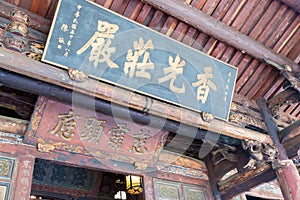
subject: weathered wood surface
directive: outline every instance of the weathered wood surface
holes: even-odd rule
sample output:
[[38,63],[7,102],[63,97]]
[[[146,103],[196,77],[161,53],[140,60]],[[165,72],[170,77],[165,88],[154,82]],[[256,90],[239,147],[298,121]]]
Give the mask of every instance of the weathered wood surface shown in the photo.
[[26,144],[31,144],[38,145],[40,151],[50,152],[55,149],[74,153],[91,155],[99,158],[133,164],[136,169],[145,170],[146,168],[155,166],[159,154],[163,148],[167,132],[160,129],[142,125],[112,116],[105,115],[94,110],[80,108],[73,105],[58,102],[42,97],[39,99],[34,111],[34,117],[31,121],[24,140]]
[[207,169],[204,162],[202,161],[191,158],[172,152],[163,150],[160,154],[159,158],[159,162],[161,162],[179,166],[196,169],[200,170],[207,171]]
[[277,53],[272,50],[267,48],[260,43],[237,31],[223,23],[213,18],[194,8],[187,5],[182,1],[178,0],[174,0],[167,2],[163,0],[143,0],[143,2],[147,3],[184,22],[191,25],[207,34],[212,36],[217,39],[230,45],[258,59],[263,60],[265,57],[281,65],[288,64],[296,72],[300,71],[299,65],[287,58]]
[[51,22],[51,21],[40,16],[31,12],[28,12],[28,10],[18,7],[6,2],[3,0],[1,0],[0,3],[0,16],[5,18],[9,19],[10,17],[11,12],[16,10],[20,10],[28,14],[30,18],[30,22],[29,27],[33,29],[35,29],[43,33],[48,33],[50,28]]
[[[217,175],[216,174],[217,170],[216,172],[215,166],[212,162],[211,160],[211,156],[207,156],[206,158],[205,156],[205,161],[209,175],[209,180],[212,193],[214,199],[221,199],[221,193],[218,188],[218,183],[219,179]],[[224,166],[226,166],[226,167],[231,165],[229,164]],[[227,170],[229,171],[232,169]]]
[[15,190],[10,193],[15,197],[11,198],[15,200],[26,199],[30,199],[31,187],[30,188],[32,181],[32,176],[34,168],[35,157],[33,155],[29,155],[23,154],[25,155],[20,156],[17,161],[18,163],[17,177],[16,177],[14,185],[15,185],[15,188],[12,188],[12,190]]
[[283,144],[284,143],[292,139],[298,135],[300,135],[300,120],[297,121],[291,124],[284,129],[279,133],[280,138]]
[[278,152],[278,158],[280,165],[281,166],[274,170],[276,170],[277,178],[282,192],[285,199],[295,200],[300,199],[300,177],[296,167],[291,159],[290,161],[284,147],[281,143],[279,138],[277,126],[276,125],[272,118],[270,111],[267,106],[266,101],[262,98],[261,97],[258,101],[258,106],[260,107],[263,119],[265,122],[268,129],[268,132],[272,139],[274,143],[274,145]]
[[251,188],[256,186],[262,183],[270,181],[276,178],[275,172],[272,170],[270,165],[268,164],[264,164],[260,166],[259,166],[254,170],[250,170],[240,174],[235,175],[232,177],[226,180],[226,182],[222,182],[219,186],[219,190],[220,190],[224,199],[229,199],[238,194],[247,191]]
[[275,180],[265,183],[262,184],[249,190],[249,191],[244,193],[244,194],[251,196],[257,197],[265,199],[271,199],[282,200],[284,199],[280,190],[277,180],[275,178]]
[[94,80],[90,78],[84,83],[76,83],[69,78],[66,71],[61,69],[52,67],[49,65],[26,58],[21,56],[17,53],[1,48],[0,49],[0,67],[20,74],[56,85],[60,86],[88,95],[92,95],[98,98],[122,105],[142,111],[149,107],[148,102],[152,102],[149,112],[151,114],[170,119],[175,121],[184,123],[196,127],[232,137],[242,139],[258,140],[265,143],[272,143],[272,142],[269,136],[258,132],[233,125],[217,119],[213,119],[210,123],[203,120],[202,119],[199,113],[161,102],[142,95],[136,94],[120,88]]
[[23,120],[12,118],[7,117],[3,116],[0,115],[0,124],[1,124],[0,128],[0,132],[9,133],[17,134],[20,135],[24,135],[25,132],[27,128],[29,122],[25,120]]
[[[263,121],[256,102],[247,98],[244,96],[235,93],[233,97],[233,101],[231,107],[231,113],[229,117],[229,121],[233,123],[238,124],[241,126],[251,126],[259,128],[265,131],[267,130],[265,125]],[[297,120],[297,118],[287,114],[282,111],[278,111],[280,117],[278,119],[274,119],[279,129],[280,130],[288,126],[292,123]]]
[[[47,35],[34,29],[30,28],[28,30],[28,37],[30,40],[39,41],[41,43],[45,43],[47,38]],[[0,18],[0,28],[5,29],[7,26],[11,21],[5,18],[1,17]],[[0,5],[1,7],[1,2]]]
[[300,157],[300,136],[299,133],[296,137],[292,137],[294,138],[290,140],[284,142],[283,144],[285,148],[289,158],[291,159],[296,157]]
[[292,8],[295,9],[299,14],[300,12],[300,4],[299,0],[279,0],[282,2],[288,5]]

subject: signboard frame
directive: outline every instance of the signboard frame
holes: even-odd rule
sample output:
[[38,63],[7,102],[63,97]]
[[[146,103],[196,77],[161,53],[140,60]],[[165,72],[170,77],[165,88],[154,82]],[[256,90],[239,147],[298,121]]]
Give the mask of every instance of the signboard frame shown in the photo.
[[[136,22],[126,18],[93,2],[81,0],[73,0],[75,8],[73,21],[78,21],[83,16],[80,12],[86,5],[90,5],[95,9],[99,9],[99,13],[94,14],[98,21],[98,32],[90,33],[90,38],[80,39],[85,41],[77,44],[79,40],[70,32],[76,33],[77,29],[72,29],[73,25],[65,26],[61,11],[64,6],[64,3],[70,0],[59,0],[58,6],[50,31],[42,61],[65,69],[72,68],[77,69],[86,73],[91,77],[107,83],[163,101],[172,104],[192,110],[197,112],[201,111],[209,113],[220,119],[228,120],[229,113],[234,91],[237,72],[237,68],[216,59],[188,46]],[[110,46],[106,50],[119,55],[110,57],[101,63],[98,59],[92,58],[94,63],[91,62],[92,54],[88,57],[87,52],[94,44],[92,38],[100,40],[106,44],[110,41]],[[140,69],[140,77],[136,68],[132,73],[132,68],[142,67],[138,62],[134,67],[131,62],[136,54],[144,54],[137,58],[143,63],[144,69]],[[62,37],[58,36],[58,28],[67,30],[66,31],[72,38],[61,43],[58,42],[68,36]],[[108,15],[113,17],[120,21],[120,24],[109,21],[106,18],[101,21],[99,15],[104,16]],[[70,50],[67,43],[76,41],[77,51],[72,50],[76,56],[70,54]],[[100,21],[102,29],[107,26],[111,28],[110,32],[105,32],[99,33]],[[129,34],[137,36],[134,40],[126,43],[126,38]],[[61,50],[59,47],[65,50],[62,55],[54,54]],[[152,80],[148,81],[146,76],[155,77],[156,82]],[[124,74],[120,75],[122,68],[119,63],[124,64]],[[137,51],[138,46],[144,48],[143,53]],[[115,44],[119,44],[122,49],[117,53],[119,46],[115,49]],[[112,35],[114,33],[123,28],[121,34]],[[175,68],[179,70],[176,75],[172,74]],[[100,35],[109,34],[109,36],[100,38]],[[89,23],[89,20],[83,18],[84,23]],[[78,67],[72,64],[82,62]],[[196,66],[201,60],[201,67]],[[128,57],[130,50],[132,55]],[[131,29],[125,27],[130,25]],[[75,58],[80,55],[82,58]],[[164,57],[163,62],[160,57]],[[152,53],[156,55],[151,57]],[[155,60],[159,60],[156,64]]]

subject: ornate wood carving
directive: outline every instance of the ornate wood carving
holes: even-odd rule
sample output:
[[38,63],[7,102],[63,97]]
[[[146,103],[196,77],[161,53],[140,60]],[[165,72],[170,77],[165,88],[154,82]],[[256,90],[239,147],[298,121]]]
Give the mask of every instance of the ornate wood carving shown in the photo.
[[29,39],[28,34],[28,28],[30,21],[29,16],[24,12],[19,10],[15,10],[11,12],[10,19],[13,21],[9,22],[9,23],[5,29],[0,28],[0,45],[11,50],[13,50],[21,53],[33,59],[37,60],[41,60],[41,57],[43,53],[44,47],[44,45],[38,41],[37,40]]
[[85,109],[66,104],[64,104],[50,100],[41,97],[38,102],[34,113],[34,117],[31,122],[25,138],[26,143],[37,144],[39,152],[49,152],[55,150],[61,150],[81,154],[92,155],[98,158],[105,159],[111,161],[119,161],[133,164],[138,170],[143,170],[155,164],[162,149],[167,132],[157,129],[149,127],[144,127],[131,121],[127,121],[98,113],[92,110]]

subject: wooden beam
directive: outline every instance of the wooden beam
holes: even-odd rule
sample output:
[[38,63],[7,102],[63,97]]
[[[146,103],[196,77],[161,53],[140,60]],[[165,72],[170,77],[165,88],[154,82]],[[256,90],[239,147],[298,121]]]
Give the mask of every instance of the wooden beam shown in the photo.
[[297,121],[285,128],[279,133],[280,137],[280,138],[282,141],[282,143],[284,143],[292,139],[298,135],[300,135],[300,120]]
[[299,14],[300,12],[300,1],[298,0],[279,0],[289,6],[293,9],[297,11]]
[[[85,95],[94,97],[108,101],[116,104],[121,105],[141,111],[148,107],[148,102],[153,102],[148,112],[153,115],[168,119],[202,129],[208,130],[212,132],[225,135],[233,138],[255,140],[265,143],[272,143],[271,138],[267,135],[259,132],[233,125],[218,119],[214,119],[210,122],[206,122],[201,118],[200,113],[182,108],[140,95],[121,88],[104,83],[91,78],[89,78],[85,83],[78,83],[71,80],[65,70],[58,68],[30,59],[19,54],[2,48],[0,48],[0,68],[4,69],[55,85],[60,86],[73,91],[81,93]],[[15,87],[22,88],[25,92],[28,86],[17,83],[18,79],[10,80],[9,73],[2,71],[2,75],[0,75],[0,81],[7,84],[9,83],[11,87]],[[42,92],[51,95],[49,91],[36,91],[42,94]],[[65,91],[59,91],[62,93]]]
[[243,173],[241,173],[228,179],[219,186],[219,190],[221,191],[223,199],[230,199],[235,196],[252,188],[262,183],[271,181],[272,180],[276,178],[276,175],[269,164],[265,164],[258,166],[256,169],[247,171]]
[[151,5],[164,12],[180,20],[223,42],[262,61],[266,58],[275,62],[281,65],[287,64],[292,68],[294,72],[300,72],[300,67],[296,63],[289,59],[285,57],[266,47],[262,44],[242,33],[237,31],[224,23],[210,16],[195,8],[188,5],[182,0],[171,0],[167,1],[163,0],[141,0],[144,2]]
[[279,184],[283,195],[285,199],[290,200],[296,200],[300,199],[300,177],[296,167],[293,162],[292,160],[289,160],[285,149],[283,145],[283,144],[280,143],[280,139],[279,139],[277,127],[275,123],[272,118],[272,116],[269,109],[268,109],[266,101],[262,98],[258,98],[260,99],[257,102],[258,106],[260,107],[262,116],[266,124],[268,131],[268,132],[271,137],[278,152],[278,162],[280,166],[279,167],[274,170],[276,170],[277,178]]
[[209,178],[210,185],[214,199],[216,200],[220,200],[221,198],[221,192],[219,191],[217,183],[218,183],[218,178],[216,177],[216,173],[215,166],[211,161],[211,156],[207,156],[206,158],[205,156],[205,162],[207,167]]
[[11,133],[19,135],[24,135],[28,125],[28,121],[24,120],[17,119],[3,116],[0,116],[0,124],[1,124],[0,128],[0,132],[7,133]]
[[296,157],[299,157],[300,155],[299,156],[300,150],[300,135],[296,135],[298,136],[293,137],[293,139],[285,141],[283,144],[285,148],[289,158],[292,159]]

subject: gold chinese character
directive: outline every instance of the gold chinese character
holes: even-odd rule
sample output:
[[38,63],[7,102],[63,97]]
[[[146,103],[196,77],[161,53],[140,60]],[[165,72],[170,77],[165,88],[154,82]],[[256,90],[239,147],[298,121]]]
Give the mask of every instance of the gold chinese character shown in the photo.
[[120,124],[116,125],[119,127],[115,128],[112,128],[108,133],[111,135],[110,140],[108,146],[109,148],[117,150],[121,148],[124,138],[124,136],[125,134],[130,132],[130,130],[126,128],[126,124]]
[[58,45],[57,47],[58,49],[62,49],[62,45]]
[[75,126],[75,119],[79,119],[79,115],[74,115],[73,111],[72,110],[68,110],[70,111],[66,114],[59,114],[58,116],[59,120],[56,126],[51,132],[51,134],[55,134],[53,135],[58,136],[60,135],[63,139],[67,140],[71,140],[75,134],[74,132]]
[[64,57],[68,57],[70,50],[71,49],[65,49]]
[[205,74],[198,74],[197,77],[198,81],[191,84],[193,85],[191,86],[198,87],[197,94],[197,100],[201,100],[201,101],[203,105],[206,101],[210,90],[210,88],[215,91],[217,91],[217,88],[215,84],[210,80],[207,79],[213,78],[212,69],[211,67],[206,67],[204,68]]
[[63,32],[68,32],[68,25],[66,24],[62,24],[61,29]]
[[24,160],[23,163],[25,169],[28,169],[30,166],[31,161],[29,160]]
[[26,194],[28,190],[28,187],[24,187],[24,185],[21,190],[21,193]]
[[70,47],[72,43],[70,39],[67,43],[67,46]]
[[74,33],[76,32],[72,29],[70,33],[72,35],[76,34]]
[[77,18],[80,16],[80,12],[78,11],[73,15]]
[[98,20],[98,30],[82,48],[77,51],[77,54],[81,54],[84,52],[91,46],[92,48],[89,58],[90,61],[94,61],[94,67],[97,67],[99,62],[100,63],[106,62],[110,68],[120,68],[115,63],[110,60],[111,54],[115,52],[117,48],[113,47],[110,47],[111,43],[112,43],[111,39],[113,39],[115,34],[118,30],[119,29],[118,25],[114,24],[110,24],[107,22],[102,21]]
[[149,136],[149,131],[140,130],[137,134],[132,135],[133,139],[134,137],[134,142],[133,146],[130,149],[130,151],[132,151],[138,154],[142,154],[148,152],[147,146],[146,148],[145,146],[148,138],[151,138],[150,134]]
[[83,7],[81,5],[77,5],[77,10],[79,10]]
[[30,171],[28,170],[24,170],[23,169],[22,174],[24,177],[29,177],[30,175]]
[[77,18],[74,18],[73,21],[74,24],[78,24],[78,22]]
[[[149,52],[145,52],[150,49],[152,49],[153,51],[154,47],[151,39],[146,42],[148,43],[144,44],[144,39],[140,37],[138,41],[134,41],[133,45],[134,47],[134,52],[130,49],[129,49],[125,60],[129,61],[125,63],[124,70],[125,74],[129,74],[130,79],[134,74],[138,77],[143,77],[149,79],[151,79],[151,73],[145,71],[149,69],[154,69],[154,65],[150,60],[149,56],[150,56]],[[142,62],[138,61],[141,55],[143,58]]]
[[90,142],[95,141],[98,145],[100,137],[101,136],[104,129],[103,123],[104,124],[107,122],[104,120],[98,120],[95,118],[87,118],[85,122],[85,126],[81,133],[81,139],[86,140]]
[[159,83],[165,82],[169,80],[170,80],[170,82],[169,86],[171,91],[178,93],[185,93],[185,87],[184,82],[181,87],[181,88],[176,87],[174,84],[175,80],[177,76],[178,75],[183,73],[183,68],[181,67],[185,66],[185,62],[184,60],[180,61],[180,57],[178,54],[175,59],[175,61],[172,56],[169,56],[169,65],[171,66],[163,69],[165,76],[159,79],[158,80]]
[[71,28],[72,26],[72,29],[76,30],[75,29],[77,28],[77,24],[72,24]]
[[62,44],[65,44],[64,39],[65,38],[60,37],[59,39],[58,37],[58,42]]
[[21,180],[20,180],[22,185],[29,186],[29,178],[27,177],[22,177]]

